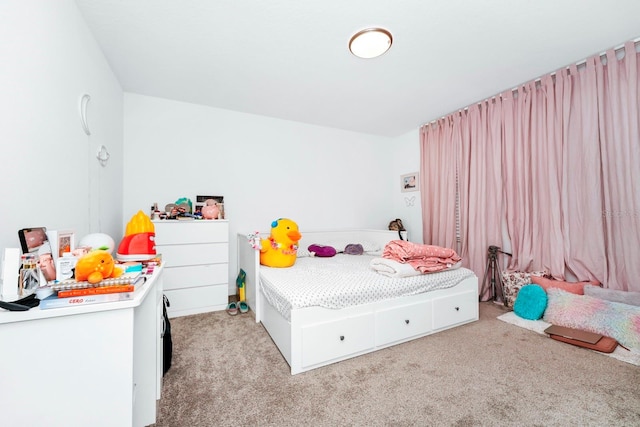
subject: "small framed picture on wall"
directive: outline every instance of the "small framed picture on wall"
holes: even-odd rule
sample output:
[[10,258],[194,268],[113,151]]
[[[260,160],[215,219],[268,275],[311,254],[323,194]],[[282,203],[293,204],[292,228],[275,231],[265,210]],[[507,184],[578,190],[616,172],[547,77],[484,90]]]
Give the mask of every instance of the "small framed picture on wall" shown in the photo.
[[419,191],[419,173],[417,172],[401,175],[401,191],[406,192]]

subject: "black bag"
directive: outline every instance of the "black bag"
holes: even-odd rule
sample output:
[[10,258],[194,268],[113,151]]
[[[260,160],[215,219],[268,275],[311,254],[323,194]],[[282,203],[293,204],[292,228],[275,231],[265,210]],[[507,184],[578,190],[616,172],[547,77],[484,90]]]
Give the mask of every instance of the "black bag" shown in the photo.
[[173,349],[171,333],[171,327],[169,319],[167,312],[167,307],[171,305],[166,295],[163,295],[163,330],[162,334],[163,342],[163,377],[171,367],[172,357],[172,349]]
[[406,230],[403,225],[401,219],[397,218],[389,223],[389,230],[399,231],[398,232],[398,233],[400,240],[404,240],[401,232]]

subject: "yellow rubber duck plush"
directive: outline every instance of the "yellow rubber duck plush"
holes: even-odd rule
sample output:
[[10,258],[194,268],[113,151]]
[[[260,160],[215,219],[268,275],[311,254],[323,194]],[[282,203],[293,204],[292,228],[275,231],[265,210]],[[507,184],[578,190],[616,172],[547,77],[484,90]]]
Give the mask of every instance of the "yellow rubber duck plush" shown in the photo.
[[261,239],[260,254],[260,264],[271,267],[289,267],[295,264],[297,256],[298,242],[302,236],[295,221],[285,218],[281,218],[272,222],[270,236],[268,239]]

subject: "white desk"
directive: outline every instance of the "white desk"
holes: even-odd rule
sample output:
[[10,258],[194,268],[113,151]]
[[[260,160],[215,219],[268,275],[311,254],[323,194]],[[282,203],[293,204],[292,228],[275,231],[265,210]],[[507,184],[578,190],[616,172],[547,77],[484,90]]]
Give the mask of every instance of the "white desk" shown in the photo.
[[160,397],[162,374],[162,268],[156,268],[155,272],[137,292],[133,300],[54,309],[41,310],[37,307],[25,312],[10,312],[0,309],[0,424],[10,426],[145,426],[156,422],[156,402]]

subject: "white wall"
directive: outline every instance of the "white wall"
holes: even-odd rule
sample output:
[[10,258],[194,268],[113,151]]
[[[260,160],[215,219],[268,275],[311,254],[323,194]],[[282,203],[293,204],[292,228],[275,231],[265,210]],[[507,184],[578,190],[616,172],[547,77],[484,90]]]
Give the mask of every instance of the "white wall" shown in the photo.
[[[95,231],[105,231],[117,240],[122,231],[122,90],[86,25],[74,1],[70,0],[3,0],[0,4],[0,198],[2,225],[0,232],[0,250],[9,247],[19,247],[18,228],[44,226],[50,229],[74,229],[78,238]],[[92,133],[90,141],[81,128],[78,110],[79,96],[88,92],[92,97],[88,109],[89,123]],[[93,157],[100,144],[106,144],[112,159],[107,168],[102,169]]]
[[[268,230],[271,220],[285,215],[297,221],[303,231],[336,228],[386,228],[391,218],[403,217],[414,241],[418,241],[419,201],[411,208],[404,206],[404,197],[411,193],[399,193],[399,174],[418,170],[418,152],[415,131],[395,139],[355,133],[160,99],[124,93],[72,0],[6,0],[0,3],[0,161],[2,224],[0,228],[0,249],[19,246],[17,230],[27,227],[44,226],[52,230],[75,229],[77,239],[91,232],[106,232],[119,243],[126,223],[140,208],[146,212],[153,202],[163,205],[183,196],[194,198],[196,194],[223,194],[233,237],[239,231]],[[83,93],[89,93],[88,120],[92,136],[85,135],[80,124],[79,101]],[[112,156],[106,168],[101,168],[94,157],[98,147],[104,143]],[[236,274],[235,243],[232,238],[230,280],[230,293],[234,293],[233,282]]]
[[394,139],[390,146],[394,154],[392,167],[393,175],[393,201],[394,215],[403,220],[403,224],[409,233],[409,240],[416,243],[428,243],[423,241],[421,199],[422,187],[419,191],[409,192],[401,192],[401,175],[420,171],[419,129],[416,129]]
[[[123,207],[124,224],[140,209],[146,213],[155,201],[161,207],[183,196],[194,200],[197,194],[223,195],[232,238],[230,276],[230,293],[235,293],[235,277],[237,273],[235,238],[237,232],[268,231],[270,222],[279,217],[288,217],[297,222],[301,230],[322,230],[340,228],[385,228],[396,215],[395,200],[399,191],[399,178],[392,167],[396,152],[393,139],[309,125],[163,99],[126,93],[124,99],[124,126],[125,144]],[[410,153],[410,143],[403,151]]]

